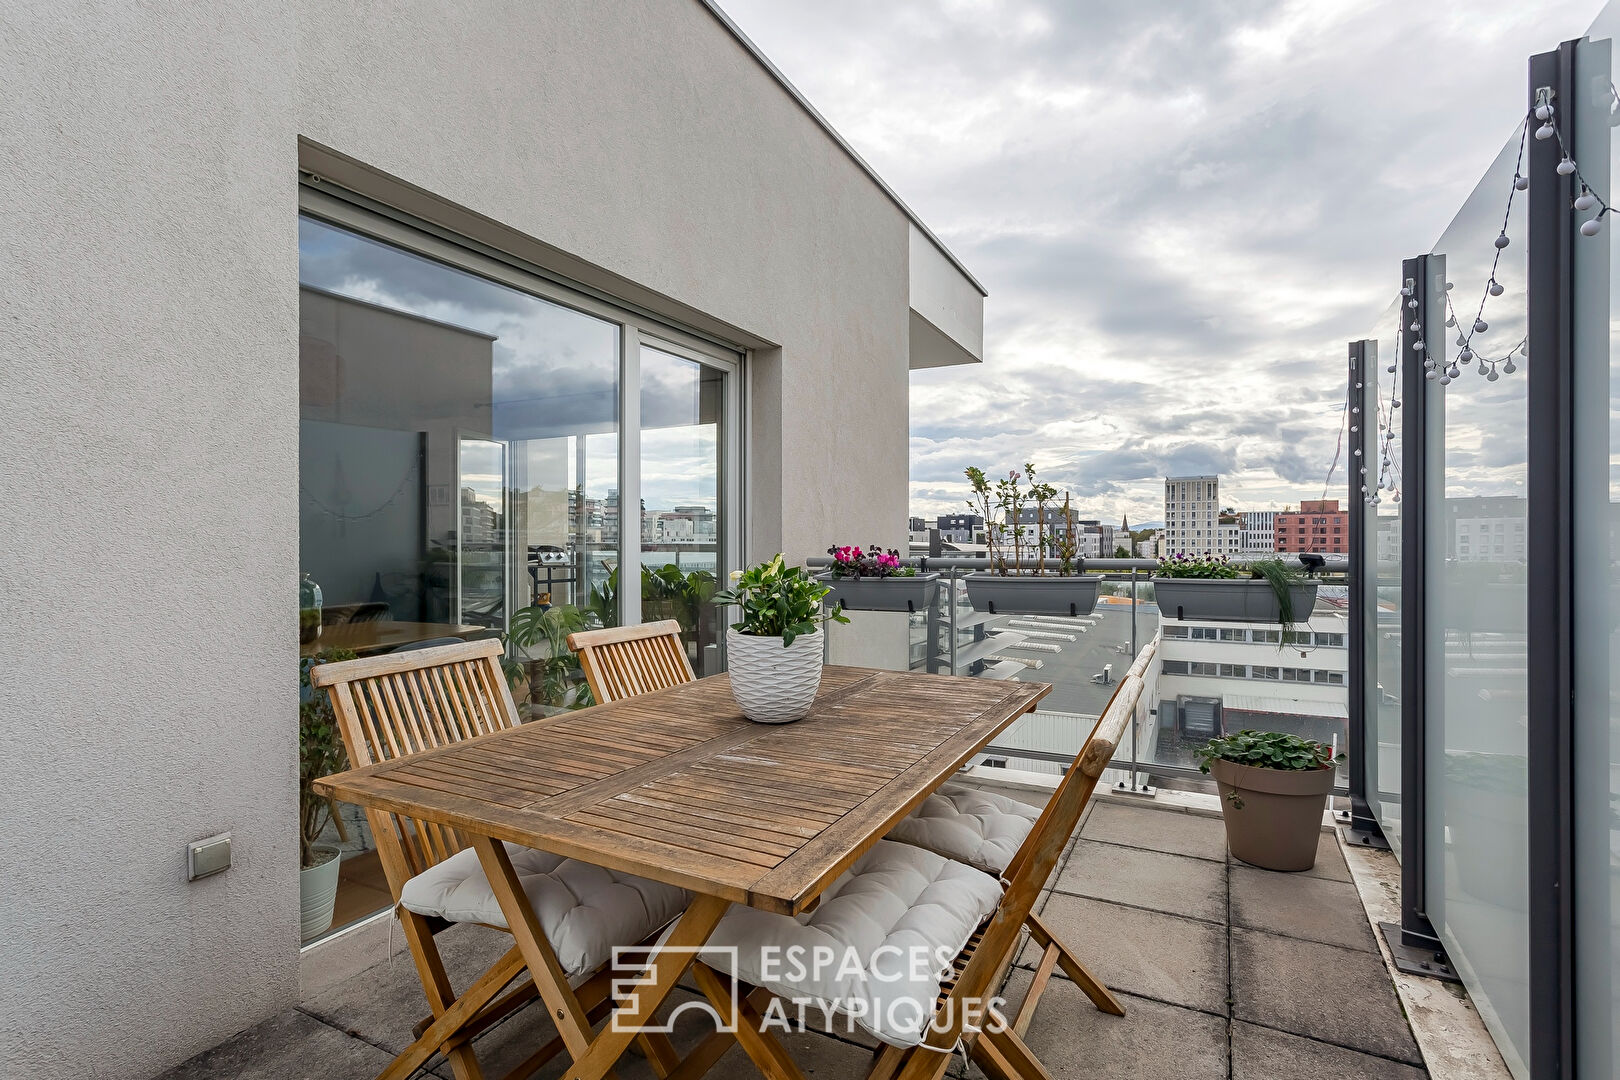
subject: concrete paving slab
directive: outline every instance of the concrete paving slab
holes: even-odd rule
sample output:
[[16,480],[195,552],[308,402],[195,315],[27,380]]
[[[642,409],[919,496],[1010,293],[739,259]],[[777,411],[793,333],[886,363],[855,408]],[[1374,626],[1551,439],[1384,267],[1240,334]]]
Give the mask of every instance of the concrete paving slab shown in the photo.
[[164,1074],[158,1080],[371,1080],[387,1066],[394,1056],[296,1009],[289,1009],[197,1056]]
[[[1320,832],[1316,860],[1311,870],[1299,872],[1303,876],[1319,877],[1342,881],[1351,881],[1352,879],[1339,845],[1335,830],[1325,829]],[[1250,865],[1228,854],[1229,864],[1236,866],[1245,866]]]
[[1353,1077],[1359,1080],[1423,1080],[1428,1074],[1422,1069],[1332,1045],[1241,1022],[1234,1022],[1231,1035],[1232,1080],[1323,1080],[1327,1078]]
[[1399,1003],[1387,968],[1378,954],[1233,927],[1231,932],[1233,1017],[1352,1049],[1421,1065],[1422,1060]]
[[1224,922],[1227,912],[1226,865],[1196,858],[1095,842],[1081,838],[1071,860],[1058,877],[1054,887],[1058,892],[1113,901],[1216,922]]
[[[1177,1080],[1225,1080],[1228,1076],[1227,1024],[1223,1018],[1138,997],[1122,996],[1127,1015],[1119,1018],[1099,1012],[1077,987],[1067,981],[1053,980],[1040,1002],[1025,1040],[1053,1077],[1173,1077]],[[1028,989],[1030,973],[1018,970],[1009,982],[1008,999],[1014,1009]]]
[[1230,870],[1231,919],[1234,925],[1376,953],[1377,946],[1354,883],[1327,878],[1267,871],[1236,863]]
[[[1157,999],[1186,1007],[1225,1015],[1228,989],[1225,928],[1204,922],[1060,893],[1054,895],[1042,919],[1077,953],[1088,968],[1111,989]],[[1030,944],[1021,955],[1021,963],[1031,967],[1039,961],[1039,950]]]
[[[307,1012],[342,1030],[350,1031],[395,1055],[414,1042],[413,1025],[431,1014],[414,965],[407,952],[360,972],[301,1005]],[[459,991],[472,983],[514,943],[509,934],[474,924],[462,924],[441,932],[436,939],[453,987]],[[436,1057],[429,1062],[431,1068],[444,1060]]]
[[1114,803],[1098,804],[1081,834],[1085,839],[1181,855],[1221,861],[1227,856],[1224,826],[1220,819],[1201,815]]

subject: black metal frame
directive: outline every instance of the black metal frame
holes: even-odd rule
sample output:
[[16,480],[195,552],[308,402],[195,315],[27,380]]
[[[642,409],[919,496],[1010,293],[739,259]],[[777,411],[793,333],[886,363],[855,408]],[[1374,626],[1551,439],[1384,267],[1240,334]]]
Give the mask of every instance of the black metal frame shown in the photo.
[[[1573,364],[1575,215],[1570,211],[1576,180],[1556,174],[1562,151],[1558,139],[1530,140],[1528,224],[1528,444],[1527,515],[1538,527],[1527,531],[1528,604],[1527,608],[1530,1048],[1530,1073],[1539,1080],[1561,1080],[1574,1076],[1575,1029],[1573,876],[1574,856],[1573,689]],[[1552,91],[1553,121],[1570,156],[1579,159],[1575,142],[1575,41],[1565,41],[1557,50],[1530,57],[1528,107],[1536,106],[1542,91]]]
[[1348,426],[1353,472],[1348,472],[1350,548],[1349,566],[1348,715],[1348,783],[1351,808],[1347,842],[1361,846],[1389,848],[1367,798],[1368,727],[1366,681],[1368,619],[1376,600],[1376,572],[1370,571],[1366,542],[1368,476],[1376,483],[1379,478],[1371,465],[1378,450],[1374,436],[1377,418],[1367,413],[1368,387],[1376,382],[1377,349],[1375,340],[1361,340],[1348,343]]
[[1426,912],[1426,807],[1426,692],[1425,681],[1427,630],[1426,581],[1426,517],[1429,497],[1427,440],[1430,403],[1423,362],[1426,353],[1412,350],[1413,341],[1422,341],[1426,348],[1433,337],[1429,327],[1431,256],[1425,254],[1402,262],[1403,287],[1409,285],[1417,308],[1403,307],[1402,326],[1415,317],[1422,329],[1402,337],[1401,371],[1403,415],[1401,476],[1406,515],[1402,530],[1401,797],[1402,864],[1400,945],[1442,955],[1444,950]]

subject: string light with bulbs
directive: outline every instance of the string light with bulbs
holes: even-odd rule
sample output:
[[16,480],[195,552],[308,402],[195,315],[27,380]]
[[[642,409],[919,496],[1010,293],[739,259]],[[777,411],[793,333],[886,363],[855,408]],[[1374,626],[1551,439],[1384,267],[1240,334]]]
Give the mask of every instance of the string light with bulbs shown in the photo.
[[1384,408],[1379,394],[1376,417],[1380,463],[1376,484],[1369,492],[1365,463],[1361,464],[1362,493],[1369,505],[1377,505],[1386,491],[1399,502],[1399,472],[1391,454],[1394,438],[1395,411],[1402,406],[1398,396],[1398,359],[1409,341],[1411,350],[1423,356],[1424,378],[1446,387],[1460,377],[1463,368],[1474,367],[1489,382],[1514,373],[1528,354],[1527,334],[1506,353],[1484,357],[1474,349],[1474,338],[1490,329],[1485,314],[1487,303],[1507,291],[1497,277],[1502,252],[1512,244],[1507,229],[1515,197],[1530,186],[1523,169],[1526,140],[1532,130],[1537,141],[1556,139],[1561,155],[1555,171],[1562,177],[1574,177],[1580,192],[1571,202],[1571,210],[1582,215],[1596,208],[1596,214],[1579,224],[1579,234],[1590,238],[1602,232],[1603,218],[1614,209],[1585,179],[1554,121],[1556,114],[1552,91],[1543,88],[1519,127],[1520,143],[1502,225],[1494,242],[1495,254],[1472,322],[1463,328],[1451,298],[1452,282],[1445,282],[1446,328],[1459,328],[1455,343],[1457,351],[1448,365],[1430,355],[1423,337],[1416,282],[1408,278],[1400,292],[1405,301],[1398,309],[1399,324],[1396,335],[1398,358],[1385,369],[1392,377],[1388,409]]

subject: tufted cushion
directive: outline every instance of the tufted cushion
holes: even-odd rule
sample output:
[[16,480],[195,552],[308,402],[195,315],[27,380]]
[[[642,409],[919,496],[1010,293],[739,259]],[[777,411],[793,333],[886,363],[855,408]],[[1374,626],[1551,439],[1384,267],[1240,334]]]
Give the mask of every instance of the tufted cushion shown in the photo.
[[1000,877],[1039,818],[1040,809],[1002,795],[951,782],[943,786],[888,834],[889,839],[924,848]]
[[765,987],[788,1001],[787,1015],[797,1017],[792,1003],[799,1000],[813,1018],[817,1009],[849,1016],[868,1033],[897,1046],[915,1046],[926,1031],[941,987],[940,976],[1001,899],[1000,883],[981,872],[923,849],[881,840],[828,888],[813,911],[793,918],[735,905],[721,921],[700,955],[704,962],[749,984]]
[[[690,899],[684,890],[583,862],[507,843],[506,850],[539,923],[570,980],[589,974],[610,959],[613,947],[637,944],[681,913]],[[474,850],[465,849],[408,881],[401,892],[401,906],[422,915],[439,917],[451,922],[477,922],[506,928],[506,920]]]

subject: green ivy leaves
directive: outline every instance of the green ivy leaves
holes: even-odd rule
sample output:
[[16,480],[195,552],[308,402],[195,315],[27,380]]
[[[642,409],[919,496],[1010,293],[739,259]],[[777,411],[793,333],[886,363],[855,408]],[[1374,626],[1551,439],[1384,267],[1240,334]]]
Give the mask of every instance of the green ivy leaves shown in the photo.
[[[1211,760],[1222,760],[1244,765],[1288,771],[1304,771],[1331,767],[1336,760],[1330,745],[1301,738],[1292,734],[1245,729],[1232,735],[1213,739],[1193,752],[1200,760],[1200,771],[1208,774]],[[1336,759],[1342,760],[1347,756],[1341,752]]]

